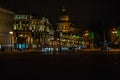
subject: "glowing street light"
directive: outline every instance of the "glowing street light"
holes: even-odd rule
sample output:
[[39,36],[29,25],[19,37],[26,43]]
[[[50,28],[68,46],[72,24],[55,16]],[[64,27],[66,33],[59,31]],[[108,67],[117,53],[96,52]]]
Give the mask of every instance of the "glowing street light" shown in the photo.
[[113,28],[112,32],[110,33],[112,33],[111,38],[112,42],[115,44],[116,44],[115,41],[115,40],[117,36],[118,32],[116,28]]
[[117,34],[117,31],[115,27],[112,32],[113,34]]
[[114,40],[117,35],[117,33],[118,33],[116,28],[115,27],[112,31],[113,37]]

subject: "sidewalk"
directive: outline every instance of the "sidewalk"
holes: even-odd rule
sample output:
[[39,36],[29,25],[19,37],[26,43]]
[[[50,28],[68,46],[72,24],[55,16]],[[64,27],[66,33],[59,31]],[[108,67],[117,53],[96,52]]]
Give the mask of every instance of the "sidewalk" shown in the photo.
[[[12,51],[10,50],[1,51],[0,49],[0,54],[13,54],[26,53],[34,53],[32,54],[37,53],[45,53],[46,54],[48,52],[43,52],[40,50],[28,49],[30,50],[22,50],[24,51],[17,50],[13,50]],[[91,51],[96,52],[100,52],[100,49],[78,49],[77,51],[76,49],[74,53],[81,51],[84,52],[93,52]],[[120,53],[120,49],[111,49],[107,51],[111,53],[114,52]],[[69,49],[68,51],[64,51],[60,53],[69,53]]]

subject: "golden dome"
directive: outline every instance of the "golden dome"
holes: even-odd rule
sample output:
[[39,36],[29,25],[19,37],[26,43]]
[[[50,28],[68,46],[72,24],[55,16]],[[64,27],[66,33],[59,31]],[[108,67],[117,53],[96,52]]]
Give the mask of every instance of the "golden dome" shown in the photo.
[[62,10],[62,13],[60,17],[60,20],[65,21],[69,21],[69,17],[66,13],[66,9],[64,7]]
[[69,16],[67,15],[62,15],[64,16],[60,16],[60,20],[69,21]]

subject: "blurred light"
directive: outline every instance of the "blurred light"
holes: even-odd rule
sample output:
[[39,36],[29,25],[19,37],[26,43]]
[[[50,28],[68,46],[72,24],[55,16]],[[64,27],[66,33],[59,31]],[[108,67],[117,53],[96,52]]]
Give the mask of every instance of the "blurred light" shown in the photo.
[[13,32],[12,31],[9,32],[12,36]]

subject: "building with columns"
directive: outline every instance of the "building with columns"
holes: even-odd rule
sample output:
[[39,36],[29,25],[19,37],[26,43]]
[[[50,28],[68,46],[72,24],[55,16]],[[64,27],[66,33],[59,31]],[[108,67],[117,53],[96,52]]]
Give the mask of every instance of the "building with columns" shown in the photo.
[[48,40],[49,36],[49,29],[50,23],[48,19],[44,17],[40,18],[35,18],[34,16],[30,15],[15,15],[14,20],[14,40],[15,48],[18,49],[30,49],[44,47],[48,45],[49,45],[49,38]]
[[10,44],[14,43],[12,41],[13,37],[12,36],[9,32],[14,30],[13,27],[14,21],[13,23],[14,17],[14,15],[15,13],[9,10],[2,8],[0,8],[0,49],[2,47],[6,47],[13,46]]
[[[77,32],[77,27],[76,29],[73,23],[72,24],[69,17],[67,13],[65,8],[62,8],[61,14],[59,18],[59,20],[57,24],[57,32],[60,32],[60,37],[59,35],[60,39],[61,40],[57,39],[56,40],[59,44],[60,45],[68,47],[70,46],[74,46],[74,42],[76,41],[72,38],[72,33],[73,35],[76,30]],[[60,41],[57,41],[58,40]]]

